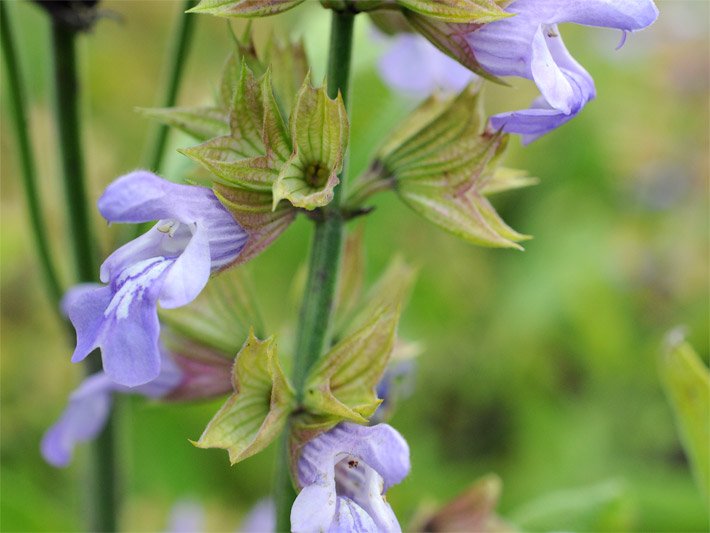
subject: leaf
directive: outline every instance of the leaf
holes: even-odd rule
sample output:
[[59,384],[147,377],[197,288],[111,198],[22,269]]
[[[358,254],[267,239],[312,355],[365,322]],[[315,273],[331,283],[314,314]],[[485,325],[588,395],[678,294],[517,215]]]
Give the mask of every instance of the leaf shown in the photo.
[[710,495],[710,373],[691,346],[684,340],[682,332],[676,330],[669,334],[665,352],[659,362],[659,373],[669,402],[673,408],[682,443],[689,459],[693,473],[706,498]]
[[624,482],[618,479],[609,479],[590,485],[545,493],[509,512],[508,517],[522,531],[560,531],[562,524],[575,524],[578,531],[633,531],[628,519],[628,514],[630,499],[628,490]]
[[378,153],[378,157],[389,171],[397,175],[408,170],[420,170],[428,174],[431,166],[444,165],[462,166],[473,157],[468,153],[481,143],[479,137],[484,125],[481,109],[480,84],[472,83],[456,97],[439,102],[434,99],[427,100],[407,118],[401,129],[397,128],[394,134],[395,141],[391,140]]
[[[217,352],[223,357],[232,359],[247,337],[251,326],[256,326],[257,331],[263,330],[261,315],[253,286],[245,269],[232,269],[212,278],[200,295],[190,305],[174,309],[158,309],[162,326],[161,337],[172,352],[184,352],[188,358],[191,354],[182,346],[188,341],[192,341],[196,345],[212,352]],[[194,355],[198,356],[204,350],[196,350]]]
[[383,374],[394,345],[399,314],[399,308],[381,308],[365,325],[332,348],[311,371],[306,381],[303,405],[312,414],[335,417],[341,420],[350,420],[355,422],[364,423],[372,416],[381,402],[377,397],[375,388]]
[[523,249],[516,242],[529,239],[528,236],[518,233],[507,225],[498,215],[489,201],[472,189],[464,193],[442,190],[438,191],[431,187],[423,187],[412,184],[401,188],[400,195],[404,202],[431,222],[443,229],[473,244],[484,246]]
[[247,18],[258,17],[263,17],[277,14],[295,7],[305,0],[201,0],[198,5],[187,11],[189,13],[202,13],[225,17],[243,17]]
[[264,155],[265,151],[263,143],[263,131],[264,113],[261,88],[252,72],[242,60],[240,79],[235,91],[230,110],[230,134],[242,149],[242,155],[247,157]]
[[484,24],[512,16],[493,0],[396,0],[399,5],[419,14],[439,21],[454,23],[471,23]]
[[284,116],[289,116],[295,104],[298,92],[307,76],[309,71],[308,61],[303,40],[286,43],[276,38],[273,33],[266,47],[265,62],[270,65],[273,78],[273,89],[280,109]]
[[475,481],[470,487],[443,506],[432,516],[428,517],[421,527],[416,528],[417,531],[439,532],[462,531],[478,531],[492,533],[513,532],[517,530],[503,521],[495,513],[502,487],[501,479],[496,474],[489,474]]
[[[334,321],[337,325],[342,318],[352,315],[361,297],[365,268],[365,262],[363,242],[364,226],[361,225],[355,230],[347,234],[343,248],[342,265],[333,306]],[[340,328],[336,326],[334,331],[338,332]]]
[[242,72],[242,64],[246,65],[255,75],[260,76],[266,71],[266,67],[257,54],[252,36],[251,27],[249,24],[242,39],[234,36],[234,42],[235,48],[230,54],[223,68],[220,86],[219,101],[221,107],[228,109],[233,102],[234,92],[239,84]]
[[389,140],[379,149],[369,171],[355,183],[354,189],[377,191],[377,178],[383,184],[393,188],[404,202],[431,222],[471,243],[485,246],[522,248],[516,243],[529,237],[515,231],[503,222],[485,196],[492,192],[529,184],[530,180],[515,172],[498,170],[499,161],[507,145],[508,136],[486,131],[481,109],[480,86],[472,84],[455,97],[443,100],[435,96],[426,100],[389,136]]
[[175,108],[138,108],[137,111],[145,116],[182,131],[200,141],[224,135],[229,133],[228,111],[214,107],[206,107],[184,108],[177,107]]
[[233,375],[234,394],[230,397],[213,418],[198,441],[194,443],[199,448],[222,448],[228,450],[231,464],[235,464],[261,451],[277,437],[285,425],[288,417],[295,404],[295,395],[282,370],[277,356],[275,343],[272,337],[264,341],[257,339],[252,330],[235,360]]
[[297,212],[290,204],[284,202],[278,206],[276,210],[272,210],[272,198],[270,192],[261,192],[251,191],[215,184],[213,189],[218,199],[230,212],[237,222],[247,231],[248,239],[235,264],[242,264],[260,253],[274,241],[294,220]]
[[310,210],[326,205],[332,200],[334,188],[339,181],[337,175],[341,171],[348,140],[348,120],[341,94],[335,99],[329,99],[324,86],[316,89],[311,86],[308,76],[300,89],[289,121],[293,146],[292,155],[282,168],[273,189],[275,207],[281,199],[286,199],[295,206]]
[[291,155],[292,143],[289,133],[278,106],[274,94],[270,68],[265,74],[261,83],[261,87],[264,110],[263,139],[263,143],[269,153],[273,153],[281,162],[286,162]]
[[401,256],[395,256],[391,261],[384,272],[369,289],[356,308],[356,313],[349,315],[343,315],[342,321],[338,323],[344,334],[351,332],[369,320],[382,308],[401,309],[405,307],[416,278],[417,270],[405,262]]
[[274,160],[267,156],[260,156],[244,158],[239,158],[235,149],[234,139],[230,136],[223,136],[206,142],[198,146],[177,150],[181,153],[199,163],[212,173],[214,177],[214,181],[229,186],[242,188],[247,190],[268,192],[272,189],[272,185],[278,174]]
[[483,195],[487,196],[501,192],[522,188],[538,184],[540,179],[528,176],[527,171],[499,167],[483,179],[479,191]]

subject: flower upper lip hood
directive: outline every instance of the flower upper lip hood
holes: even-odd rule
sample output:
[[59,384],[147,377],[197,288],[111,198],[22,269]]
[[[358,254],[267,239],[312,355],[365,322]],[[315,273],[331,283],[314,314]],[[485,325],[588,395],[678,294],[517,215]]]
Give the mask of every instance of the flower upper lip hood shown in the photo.
[[291,523],[293,532],[328,531],[365,531],[380,532],[401,531],[396,517],[383,495],[389,487],[400,482],[410,472],[409,447],[400,434],[385,423],[370,427],[349,423],[341,423],[330,431],[314,438],[303,447],[298,464],[298,482],[302,489],[294,503],[291,514]]
[[234,262],[246,242],[246,233],[234,220],[209,188],[172,183],[146,171],[135,171],[124,176],[109,185],[99,201],[99,210],[109,222],[139,223],[158,220],[157,224],[145,234],[121,247],[108,257],[101,267],[100,278],[107,286],[76,292],[64,299],[63,308],[77,330],[77,345],[72,358],[73,362],[82,361],[94,348],[101,347],[105,373],[118,384],[132,387],[149,382],[160,373],[160,357],[158,347],[159,327],[157,313],[157,302],[167,309],[187,305],[202,291],[212,273],[221,270]]
[[486,24],[465,35],[465,39],[476,59],[485,70],[496,76],[516,76],[534,80],[542,95],[534,102],[530,109],[496,115],[491,118],[491,125],[506,132],[523,134],[525,142],[529,142],[566,122],[578,113],[587,102],[595,97],[594,82],[588,72],[572,58],[565,46],[556,25],[567,22],[593,26],[615,28],[626,32],[643,29],[653,23],[659,14],[652,0],[517,0],[506,8],[516,16]]

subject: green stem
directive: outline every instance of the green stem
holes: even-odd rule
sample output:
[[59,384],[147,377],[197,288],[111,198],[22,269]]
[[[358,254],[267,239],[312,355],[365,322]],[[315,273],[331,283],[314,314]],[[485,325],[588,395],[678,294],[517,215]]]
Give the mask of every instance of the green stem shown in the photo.
[[290,429],[287,427],[283,432],[278,443],[274,477],[274,500],[276,508],[277,516],[276,532],[290,531],[290,514],[293,503],[296,497],[296,493],[291,479],[290,466],[290,461],[289,438]]
[[[340,185],[335,189],[333,201],[324,208],[322,220],[316,220],[306,288],[300,312],[293,375],[293,383],[298,395],[302,394],[303,384],[310,369],[323,353],[330,324],[330,318],[339,269],[344,222],[339,209],[346,177],[347,160],[339,177]],[[354,14],[350,13],[333,11],[327,80],[329,97],[335,98],[340,90],[347,105]]]
[[22,180],[31,226],[43,276],[53,309],[58,312],[62,291],[61,284],[52,260],[46,233],[46,226],[41,209],[32,147],[30,139],[23,85],[6,6],[5,2],[0,2],[0,37],[7,73],[12,112],[19,151],[22,174]]
[[[181,9],[169,54],[167,62],[169,66],[168,79],[164,96],[161,107],[173,107],[176,102],[181,79],[194,29],[195,16],[183,13],[198,4],[196,0],[186,0]],[[157,173],[161,171],[169,129],[167,125],[158,124],[154,135],[154,139],[147,160],[147,168]]]
[[76,59],[76,31],[52,19],[52,35],[54,66],[55,96],[55,108],[67,213],[69,220],[71,246],[77,281],[84,282],[96,281],[97,259],[91,227],[84,173],[84,164],[81,146]]
[[[323,219],[316,222],[310,259],[308,278],[300,313],[293,371],[293,382],[300,400],[303,395],[303,386],[309,371],[325,351],[330,324],[335,291],[340,268],[340,260],[343,237],[344,222],[340,212],[340,204],[346,177],[346,162],[339,177],[340,185],[336,187],[333,200],[324,210]],[[333,99],[340,91],[347,106],[353,33],[354,13],[333,11],[330,40],[327,85],[328,94]],[[289,496],[277,499],[277,532],[290,530],[290,511],[293,501],[294,494],[289,475],[278,472],[282,488],[277,489],[277,494]],[[279,469],[288,471],[288,455],[287,436],[280,451],[282,465],[287,465]]]
[[[64,25],[58,19],[52,19],[52,34],[54,69],[55,109],[67,213],[69,218],[71,244],[77,281],[90,282],[96,280],[97,260],[91,228],[85,181],[81,142],[78,99],[79,95],[76,62],[76,30]],[[115,469],[113,443],[113,422],[110,417],[105,428],[94,442],[91,469],[92,480],[91,484],[92,512],[91,531],[115,531],[117,494],[115,483]],[[87,358],[86,372],[91,375],[101,369],[101,359],[95,351]]]

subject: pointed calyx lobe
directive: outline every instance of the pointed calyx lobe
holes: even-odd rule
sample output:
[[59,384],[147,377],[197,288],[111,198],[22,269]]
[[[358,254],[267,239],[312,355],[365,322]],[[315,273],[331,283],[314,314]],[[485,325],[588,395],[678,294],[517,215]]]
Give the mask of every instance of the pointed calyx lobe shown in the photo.
[[487,23],[510,16],[502,7],[508,1],[494,0],[396,0],[397,4],[407,13],[447,23],[475,23],[480,24]]
[[527,237],[511,229],[499,216],[486,197],[494,192],[525,186],[535,182],[518,172],[497,167],[507,143],[507,136],[483,129],[485,124],[480,109],[480,91],[474,83],[456,97],[443,99],[435,94],[421,104],[388,138],[378,151],[369,171],[359,178],[353,186],[349,203],[360,203],[370,194],[388,186],[393,188],[404,202],[429,221],[471,243],[485,246],[521,248],[517,243]]
[[187,12],[190,13],[201,13],[224,17],[232,17],[251,18],[264,17],[281,13],[294,7],[302,3],[305,0],[201,0],[199,4]]
[[326,354],[312,371],[306,382],[303,404],[311,414],[336,417],[342,420],[364,423],[372,416],[380,403],[375,390],[378,383],[383,374],[394,345],[399,314],[399,309],[381,308],[371,319],[358,330],[341,341]]
[[[242,58],[238,77],[231,73],[236,82],[228,113],[228,133],[211,138],[199,145],[180,151],[210,171],[215,194],[247,232],[249,237],[240,261],[246,261],[264,249],[293,221],[299,209],[311,210],[326,205],[332,199],[348,140],[348,121],[342,98],[330,99],[323,88],[313,88],[306,71],[295,77],[263,67],[263,62],[254,62],[256,74],[244,56]],[[267,55],[280,58],[275,62],[301,71],[307,66],[301,46],[287,49],[272,42]],[[301,88],[296,92],[296,77]]]
[[276,346],[272,337],[262,342],[251,332],[235,360],[233,371],[233,381],[234,393],[212,419],[202,435],[195,445],[202,448],[221,448],[229,450],[230,463],[234,464],[255,454],[262,450],[280,434],[294,405],[295,395],[282,370],[276,352]]

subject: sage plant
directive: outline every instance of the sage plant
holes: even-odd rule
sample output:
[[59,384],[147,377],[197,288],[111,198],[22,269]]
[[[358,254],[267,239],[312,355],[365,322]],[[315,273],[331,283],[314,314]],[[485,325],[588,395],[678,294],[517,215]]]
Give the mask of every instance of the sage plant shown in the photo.
[[[574,118],[596,95],[593,78],[567,51],[557,24],[565,22],[615,28],[625,34],[648,27],[659,14],[652,0],[445,0],[321,0],[322,7],[333,13],[325,83],[314,83],[304,44],[276,34],[265,48],[255,46],[249,29],[229,51],[216,99],[212,106],[144,109],[140,112],[195,139],[178,151],[195,164],[189,178],[176,183],[147,170],[134,170],[110,184],[98,201],[98,209],[108,221],[135,224],[156,221],[150,230],[112,252],[97,271],[104,285],[83,283],[67,292],[62,305],[77,334],[73,363],[100,349],[104,369],[88,377],[71,397],[65,414],[48,430],[41,447],[46,460],[59,467],[69,463],[74,446],[97,435],[108,417],[113,395],[133,393],[167,401],[187,401],[224,395],[224,403],[193,443],[198,448],[224,448],[232,466],[278,442],[279,468],[271,502],[260,509],[260,522],[279,531],[396,531],[421,527],[431,531],[447,527],[507,529],[508,525],[493,512],[500,488],[498,478],[486,478],[421,524],[406,525],[385,497],[412,469],[406,439],[386,422],[394,406],[395,381],[414,369],[412,344],[398,335],[398,323],[414,281],[415,270],[397,257],[370,290],[363,289],[362,237],[346,229],[352,220],[370,214],[372,196],[390,191],[426,221],[477,246],[520,249],[527,237],[502,220],[490,199],[496,193],[536,183],[526,172],[502,166],[511,133],[529,142]],[[385,81],[395,87],[426,98],[385,137],[361,176],[348,176],[350,69],[355,18],[373,19],[384,51],[379,64]],[[281,343],[258,310],[258,291],[250,290],[240,268],[279,238],[299,215],[313,223],[313,238],[294,344]],[[541,93],[529,109],[487,116],[481,99],[485,78],[488,91],[507,75],[531,79]],[[256,19],[296,8],[304,0],[202,0],[185,14]],[[468,507],[471,500],[485,502],[486,512]]]

